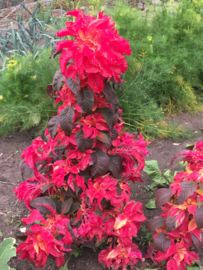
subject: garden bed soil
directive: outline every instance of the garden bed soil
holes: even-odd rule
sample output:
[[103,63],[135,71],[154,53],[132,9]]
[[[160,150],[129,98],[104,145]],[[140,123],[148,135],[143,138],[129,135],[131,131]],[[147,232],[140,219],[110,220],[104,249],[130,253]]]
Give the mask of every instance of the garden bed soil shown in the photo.
[[[0,137],[0,207],[0,229],[4,235],[0,239],[0,243],[7,237],[15,237],[15,233],[20,229],[14,227],[20,222],[21,218],[28,213],[25,207],[22,203],[19,203],[13,192],[14,187],[22,182],[19,166],[21,160],[20,156],[23,150],[31,144],[33,138],[33,131],[28,131],[21,133],[15,133],[5,137]],[[202,124],[203,113],[202,112],[193,117],[187,113],[182,114],[175,119],[183,125],[189,128],[197,135],[195,139],[186,140],[181,142],[176,142],[164,139],[151,142],[148,146],[149,154],[146,159],[149,160],[156,159],[161,169],[162,170],[170,168],[170,161],[177,152],[185,148],[187,143],[194,143],[203,139]],[[99,251],[95,252],[85,247],[78,258],[72,258],[68,265],[68,269],[75,270],[103,270],[97,259]],[[142,173],[142,178],[145,182],[137,182],[136,184],[132,184],[132,199],[142,202],[145,216],[149,219],[160,213],[160,209],[150,210],[146,209],[145,205],[149,201],[150,193],[144,186],[152,184],[152,180],[144,173]],[[30,263],[25,260],[18,260],[16,256],[10,260],[9,265],[17,270],[35,270],[40,269],[35,267]],[[56,270],[58,269],[50,258],[44,270]],[[142,267],[148,268],[154,267],[153,263],[148,259],[144,261],[144,265],[139,265],[138,269]],[[146,243],[142,243],[141,248],[144,256],[146,253],[147,247]],[[143,236],[143,232],[140,232],[138,237]],[[17,240],[18,245],[21,240]]]

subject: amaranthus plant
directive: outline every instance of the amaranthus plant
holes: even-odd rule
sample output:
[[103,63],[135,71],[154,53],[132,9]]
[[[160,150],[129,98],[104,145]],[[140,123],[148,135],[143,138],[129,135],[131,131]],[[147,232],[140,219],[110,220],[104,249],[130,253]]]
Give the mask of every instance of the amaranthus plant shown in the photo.
[[147,153],[146,144],[142,136],[125,133],[121,116],[122,112],[119,108],[119,102],[115,92],[115,87],[119,87],[122,92],[122,74],[127,70],[127,63],[123,54],[131,55],[131,50],[128,41],[119,36],[112,19],[100,12],[98,18],[85,15],[79,10],[66,13],[76,17],[74,22],[67,22],[66,27],[57,33],[58,38],[71,35],[72,39],[59,41],[53,49],[52,56],[60,54],[60,69],[56,72],[52,84],[47,87],[48,94],[53,98],[53,93],[57,94],[56,103],[60,103],[57,115],[50,120],[45,133],[46,141],[39,137],[34,140],[31,146],[24,150],[22,155],[23,163],[21,169],[23,177],[29,173],[33,175],[13,190],[20,201],[24,201],[26,206],[30,211],[30,215],[23,219],[23,223],[30,226],[26,233],[28,237],[25,242],[20,244],[17,249],[17,253],[20,259],[26,259],[39,267],[44,268],[49,255],[54,259],[58,268],[65,263],[64,255],[79,245],[91,247],[97,247],[106,241],[108,249],[103,249],[99,255],[99,260],[102,264],[115,270],[121,267],[126,270],[129,264],[132,268],[142,256],[137,245],[132,242],[132,238],[136,236],[141,222],[145,221],[141,203],[130,200],[131,191],[130,190],[129,181],[140,181],[140,172],[144,167],[144,157]]
[[196,143],[194,150],[187,151],[181,155],[185,156],[184,161],[186,165],[185,171],[176,174],[174,181],[169,188],[162,188],[157,190],[155,194],[156,206],[158,207],[162,207],[163,212],[149,221],[148,228],[151,231],[157,231],[154,235],[154,244],[151,243],[148,252],[149,256],[158,264],[166,262],[166,266],[167,270],[185,270],[187,265],[191,266],[192,262],[196,262],[198,260],[201,253],[201,247],[203,247],[203,178],[202,174],[203,170],[203,141]]

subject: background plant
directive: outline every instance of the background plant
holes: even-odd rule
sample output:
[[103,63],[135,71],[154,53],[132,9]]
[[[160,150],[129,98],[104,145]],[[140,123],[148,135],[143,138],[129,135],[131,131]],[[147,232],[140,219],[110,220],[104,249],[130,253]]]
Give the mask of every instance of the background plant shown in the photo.
[[[201,1],[179,1],[178,5],[170,4],[169,5],[159,4],[159,6],[149,6],[146,12],[131,9],[128,4],[117,2],[114,10],[107,10],[113,17],[116,22],[116,27],[121,35],[130,40],[130,44],[132,49],[132,57],[127,57],[129,68],[124,77],[127,82],[126,86],[124,86],[126,95],[119,100],[124,113],[123,117],[126,122],[138,129],[142,127],[145,131],[149,125],[148,131],[158,133],[159,135],[166,136],[169,129],[163,122],[164,118],[164,114],[170,114],[186,110],[193,113],[197,110],[201,95],[202,83],[202,65],[201,61],[202,57],[202,29],[203,27]],[[155,122],[161,123],[155,126]]]
[[20,130],[24,130],[34,126],[40,125],[39,132],[43,131],[48,119],[57,111],[53,107],[53,101],[46,93],[46,86],[51,83],[55,71],[58,67],[58,63],[52,59],[48,60],[51,50],[52,49],[46,49],[37,56],[32,55],[31,53],[27,56],[22,56],[16,55],[9,59],[8,58],[6,68],[1,74],[0,85],[0,135],[7,134],[20,128]]

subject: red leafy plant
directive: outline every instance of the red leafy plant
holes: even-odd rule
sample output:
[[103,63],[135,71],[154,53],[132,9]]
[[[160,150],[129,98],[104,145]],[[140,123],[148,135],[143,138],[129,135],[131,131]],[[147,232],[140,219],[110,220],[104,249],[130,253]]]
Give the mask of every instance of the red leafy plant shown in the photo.
[[155,193],[156,206],[162,208],[163,212],[149,221],[148,228],[151,231],[156,231],[153,237],[155,243],[151,243],[148,252],[149,256],[158,264],[162,263],[166,264],[167,270],[185,270],[187,265],[191,266],[192,262],[198,261],[203,245],[203,163],[203,142],[198,142],[195,146],[194,150],[189,150],[181,154],[184,156],[184,163],[186,164],[185,171],[176,174],[173,182],[168,189],[164,188],[158,189]]
[[[102,264],[115,270],[121,267],[126,270],[128,265],[132,268],[142,256],[137,245],[132,242],[132,238],[136,236],[141,222],[145,221],[141,203],[130,200],[131,191],[130,190],[129,181],[140,181],[140,172],[145,166],[144,156],[147,154],[146,143],[141,135],[125,133],[121,116],[122,112],[119,108],[119,102],[114,90],[117,86],[122,90],[122,74],[128,69],[124,54],[130,55],[131,51],[128,41],[119,36],[112,19],[100,12],[98,18],[85,15],[79,9],[66,14],[75,16],[75,22],[66,22],[66,28],[59,31],[56,36],[63,37],[69,34],[73,39],[58,41],[52,51],[52,56],[60,55],[60,69],[55,74],[52,84],[47,86],[47,92],[50,96],[57,95],[55,103],[59,103],[58,112],[49,122],[45,133],[46,141],[39,137],[34,140],[31,146],[24,150],[22,155],[23,163],[20,171],[25,181],[13,190],[20,201],[24,201],[26,206],[30,211],[30,215],[23,219],[23,223],[28,226],[26,241],[20,244],[17,249],[19,259],[26,259],[41,268],[45,266],[48,256],[52,257],[58,267],[65,263],[65,255],[79,245],[95,248],[106,242],[109,248],[100,251],[99,260]],[[24,178],[28,173],[30,178]]]

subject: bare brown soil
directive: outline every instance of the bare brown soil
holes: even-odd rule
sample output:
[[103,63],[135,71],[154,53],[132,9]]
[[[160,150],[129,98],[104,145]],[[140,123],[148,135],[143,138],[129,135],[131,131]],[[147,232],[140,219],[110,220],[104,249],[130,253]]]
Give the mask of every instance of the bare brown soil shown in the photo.
[[[20,158],[22,151],[31,144],[33,138],[33,130],[21,133],[15,133],[5,137],[0,137],[0,217],[0,229],[3,233],[3,237],[0,237],[0,243],[7,237],[14,237],[19,228],[14,227],[19,224],[21,218],[27,214],[27,210],[23,204],[19,203],[13,192],[14,187],[18,185],[22,181],[19,168]],[[203,139],[203,134],[201,129],[203,125],[202,123],[203,113],[200,113],[193,117],[186,112],[175,119],[183,125],[191,128],[197,135],[196,139],[186,140],[180,143],[168,140],[157,140],[148,145],[149,154],[146,159],[148,160],[157,159],[161,170],[168,169],[170,165],[170,161],[175,154],[182,149],[184,149],[187,143],[194,143]],[[86,269],[91,270],[102,270],[102,268],[98,262],[97,258],[99,253],[85,247],[78,258],[72,258],[69,263],[68,267],[72,270],[82,270]],[[141,178],[145,181],[132,184],[132,199],[142,202],[145,216],[149,219],[160,213],[160,209],[148,210],[145,206],[149,200],[150,192],[146,190],[145,185],[151,185],[152,181],[144,172]],[[10,260],[9,265],[17,270],[35,270],[39,269],[26,261],[21,261],[15,257]],[[51,258],[44,269],[45,270],[58,270]],[[153,263],[147,259],[143,265],[139,264],[138,269],[142,267],[147,268],[154,267]],[[144,256],[146,253],[147,247],[146,243],[142,243],[141,248]],[[140,232],[138,236],[144,236],[144,232]],[[19,244],[21,240],[17,240],[17,244]]]

